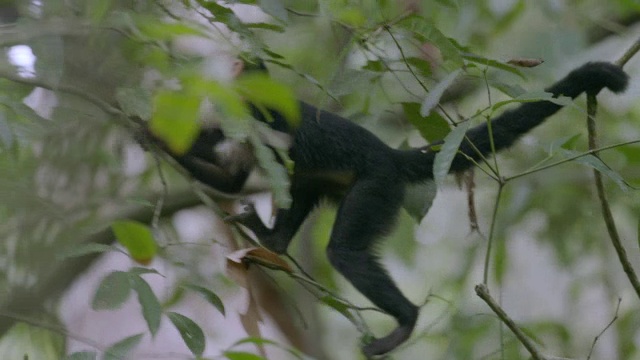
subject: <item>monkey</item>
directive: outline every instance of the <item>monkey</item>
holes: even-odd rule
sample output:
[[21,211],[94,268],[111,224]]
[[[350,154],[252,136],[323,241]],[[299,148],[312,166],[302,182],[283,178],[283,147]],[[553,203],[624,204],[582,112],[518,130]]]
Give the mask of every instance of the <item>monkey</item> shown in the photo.
[[[221,128],[215,124],[202,126],[199,133],[189,149],[183,154],[176,154],[145,125],[145,121],[141,119],[136,119],[137,123],[141,125],[135,139],[146,149],[150,144],[154,144],[176,161],[193,178],[219,193],[232,197],[240,196],[249,177],[254,170],[259,170],[251,145],[247,143],[227,138]],[[272,110],[266,110],[273,115],[267,115],[252,104],[248,104],[253,118],[259,119],[267,124],[271,131],[267,135],[276,138],[273,142],[281,146],[290,142],[292,128],[283,116]]]
[[[157,146],[171,157],[195,179],[217,192],[233,197],[241,193],[250,175],[257,167],[257,162],[250,144],[227,138],[219,124],[213,121],[204,121],[196,138],[189,149],[184,154],[178,154],[172,151],[167,144],[154,134],[143,119],[136,117],[134,122],[140,125],[135,138],[144,148],[148,148],[151,144]],[[284,116],[275,111],[268,109],[259,109],[256,105],[249,103],[247,105],[250,116],[266,124],[271,130],[269,136],[276,137],[275,142],[280,145],[289,143],[292,132],[292,127]],[[260,59],[249,58],[246,62],[239,59],[233,63],[232,77],[237,78],[245,74],[268,72],[265,63]]]
[[[289,155],[294,164],[290,188],[292,202],[289,209],[277,209],[273,228],[266,227],[251,204],[247,204],[243,213],[231,216],[226,220],[237,222],[252,231],[264,247],[278,254],[285,253],[292,239],[308,215],[324,198],[339,205],[326,252],[331,265],[378,308],[394,318],[398,324],[390,333],[363,346],[363,354],[368,358],[390,352],[410,337],[419,315],[419,308],[404,296],[380,262],[375,250],[375,244],[393,229],[407,186],[434,180],[433,164],[442,141],[417,148],[402,150],[391,148],[368,130],[338,115],[317,108],[301,101],[301,122],[296,129],[286,129],[293,137]],[[560,110],[562,106],[552,101],[536,101],[522,104],[484,123],[468,130],[451,163],[449,173],[459,173],[465,171],[492,154],[510,146],[523,135]],[[604,62],[591,62],[578,67],[547,89],[554,97],[565,96],[574,99],[584,92],[593,96],[605,87],[617,94],[627,89],[628,76],[619,66]],[[211,174],[189,165],[186,158],[183,163],[196,179],[214,186]],[[187,154],[200,155],[202,143],[209,140],[202,136]],[[256,120],[267,121],[265,112],[252,111]],[[269,117],[282,118],[277,112],[269,110]],[[245,173],[241,171],[236,180],[242,180]],[[200,160],[221,160],[204,156]],[[236,190],[232,185],[226,189]]]
[[[369,131],[335,114],[317,109],[309,104],[301,103],[302,123],[295,131],[290,156],[294,163],[290,190],[292,201],[290,209],[278,209],[273,228],[266,227],[250,204],[245,213],[228,218],[249,228],[266,248],[278,254],[285,253],[293,237],[310,212],[325,198],[337,202],[338,208],[327,251],[329,261],[352,285],[379,308],[396,319],[398,327],[386,336],[374,340],[362,348],[367,358],[388,353],[409,338],[417,321],[419,308],[405,297],[379,262],[374,250],[376,242],[392,229],[403,201],[404,192],[407,185],[433,180],[433,166],[439,142],[415,149],[399,150],[389,147]],[[520,105],[491,120],[491,126],[484,123],[468,130],[451,164],[449,172],[458,173],[465,171],[493,152],[508,148],[521,136],[558,111],[562,106],[549,101],[537,101]],[[595,95],[605,87],[616,93],[624,91],[629,78],[619,66],[603,62],[592,62],[581,66],[547,89],[554,97],[563,96],[575,98],[584,92]]]

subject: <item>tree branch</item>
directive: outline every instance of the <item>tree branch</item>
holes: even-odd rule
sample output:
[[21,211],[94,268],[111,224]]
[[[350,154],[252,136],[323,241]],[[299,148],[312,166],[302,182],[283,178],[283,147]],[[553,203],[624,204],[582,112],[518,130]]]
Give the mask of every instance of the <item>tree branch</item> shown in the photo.
[[516,337],[523,345],[535,360],[545,360],[548,358],[544,357],[530,340],[500,306],[491,296],[487,287],[483,283],[475,286],[476,293],[494,312],[500,319],[513,333]]
[[[616,226],[607,197],[601,173],[594,169],[594,181],[603,216],[609,237],[624,271],[639,299],[640,299],[640,281],[630,262]],[[598,136],[595,119],[597,112],[597,101],[595,93],[587,96],[587,121],[589,149],[591,151],[597,148]],[[624,54],[616,63],[620,66],[624,66],[640,49],[640,39],[638,39]],[[599,156],[595,152],[593,156]]]
[[35,38],[46,36],[86,36],[96,27],[84,22],[70,22],[68,18],[64,19],[54,19],[37,23],[21,24],[13,24],[0,26],[0,46],[4,47],[28,43]]

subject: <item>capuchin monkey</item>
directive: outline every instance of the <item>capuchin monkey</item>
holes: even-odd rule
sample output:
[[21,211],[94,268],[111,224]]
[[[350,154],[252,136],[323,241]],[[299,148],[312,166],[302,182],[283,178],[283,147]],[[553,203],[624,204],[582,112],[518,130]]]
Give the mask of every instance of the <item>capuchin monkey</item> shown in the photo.
[[[253,206],[248,204],[245,212],[228,218],[249,228],[266,248],[278,254],[285,253],[293,237],[309,214],[324,198],[338,204],[337,216],[331,233],[327,253],[330,263],[357,289],[379,308],[396,319],[398,327],[383,338],[375,339],[363,347],[363,352],[368,358],[391,351],[409,338],[417,321],[419,309],[404,296],[378,260],[374,250],[377,242],[393,229],[407,186],[428,181],[434,178],[433,164],[440,142],[419,148],[400,151],[389,147],[369,131],[346,119],[301,102],[301,124],[295,129],[288,127],[279,113],[270,110],[270,121],[276,119],[281,126],[280,130],[294,137],[288,154],[295,164],[290,187],[292,203],[289,209],[278,209],[273,228],[266,227],[258,216]],[[491,120],[490,128],[486,122],[469,130],[450,166],[450,173],[464,172],[491,154],[511,146],[517,139],[561,109],[561,105],[546,100],[522,104]],[[207,166],[218,166],[226,162],[212,149],[224,143],[224,134],[219,130],[204,130],[189,152],[181,156],[174,156],[197,180],[223,191],[238,191],[242,186],[254,161],[233,169],[225,164],[229,176],[218,177],[219,171],[209,171]],[[591,62],[577,68],[545,90],[555,97],[563,96],[574,98],[583,93],[594,95],[606,88],[616,93],[624,91],[628,82],[628,77],[619,66],[604,62]],[[267,121],[264,112],[253,111],[253,116],[260,121]],[[493,147],[490,138],[489,129],[492,129]]]

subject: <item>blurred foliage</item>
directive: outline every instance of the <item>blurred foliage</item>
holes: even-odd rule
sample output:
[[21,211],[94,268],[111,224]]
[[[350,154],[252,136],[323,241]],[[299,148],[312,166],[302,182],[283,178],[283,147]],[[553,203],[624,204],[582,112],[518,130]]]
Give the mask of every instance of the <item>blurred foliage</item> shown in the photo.
[[[394,146],[415,146],[444,137],[459,120],[473,118],[478,122],[518,96],[533,94],[577,64],[594,58],[611,60],[627,46],[620,39],[634,32],[621,24],[637,22],[640,6],[636,0],[527,1],[523,0],[329,0],[145,1],[103,0],[79,1],[9,1],[20,15],[17,22],[0,31],[0,41],[7,51],[18,44],[29,48],[36,61],[30,68],[5,55],[0,64],[0,320],[12,314],[18,294],[34,290],[40,296],[25,303],[36,314],[55,314],[55,302],[74,279],[54,277],[72,257],[109,251],[109,246],[80,247],[131,210],[149,210],[167,194],[194,187],[169,166],[161,163],[162,179],[151,156],[144,157],[135,142],[130,116],[140,117],[176,151],[186,151],[202,126],[201,111],[207,99],[216,106],[212,113],[228,136],[251,143],[279,204],[287,204],[287,172],[263,141],[243,101],[249,99],[262,106],[279,109],[293,124],[297,119],[296,97],[350,118]],[[512,235],[525,232],[554,257],[550,262],[575,279],[566,309],[595,287],[610,301],[625,294],[625,302],[613,326],[615,343],[607,353],[622,359],[637,358],[640,326],[636,304],[607,241],[593,190],[591,168],[573,162],[511,180],[504,189],[496,221],[495,250],[491,273],[497,284],[506,286],[520,264],[513,259]],[[470,230],[467,209],[448,200],[437,202],[461,209],[448,222],[437,215],[445,210],[435,207],[420,227],[432,231],[416,242],[415,212],[400,214],[398,228],[378,250],[401,286],[418,303],[431,294],[439,296],[423,307],[423,317],[412,343],[397,352],[396,358],[424,357],[445,359],[528,358],[519,343],[469,294],[478,277],[485,238]],[[577,103],[498,159],[501,175],[510,176],[562,159],[562,151],[585,151],[584,105]],[[161,317],[172,322],[196,357],[206,351],[200,321],[169,310],[172,301],[162,304],[135,268],[128,272],[113,272],[105,277],[94,297],[94,309],[118,308],[135,290],[151,335],[158,329]],[[169,249],[177,235],[171,227],[171,214],[163,214],[152,234],[145,228],[146,247],[125,246],[135,259],[148,262],[158,255],[180,270],[184,287],[204,296],[211,305],[224,312],[223,302],[211,285],[231,281],[221,272],[217,283],[199,271],[198,263],[206,260],[206,251]],[[574,358],[587,354],[593,338],[606,324],[583,331],[575,313],[521,323],[546,353]],[[319,282],[347,298],[355,295],[323,258],[335,211],[322,206],[306,239],[313,246],[294,245],[293,254],[311,250],[310,271]],[[603,145],[639,139],[637,104],[605,101],[598,116]],[[637,190],[621,191],[614,181],[607,180],[610,200],[638,269],[637,225],[640,218],[640,197]],[[0,353],[4,359],[30,347],[30,360],[64,353],[57,336],[23,346],[14,338],[41,338],[38,324],[16,326],[0,340]],[[618,147],[601,154],[610,176],[640,186],[640,152],[636,145]],[[246,59],[264,58],[271,75],[230,79],[216,75],[219,52]],[[477,206],[482,234],[487,233],[495,198],[492,181],[477,170]],[[333,356],[348,348],[357,353],[354,328],[325,315],[326,329],[348,328],[354,335],[328,351]],[[512,58],[543,58],[545,63],[533,69],[517,69],[505,63]],[[141,339],[135,334],[111,346],[114,356],[127,354]],[[266,15],[249,22],[242,21],[242,5],[259,6]],[[388,326],[389,318],[370,316],[375,332]],[[323,344],[330,344],[341,332],[323,334]],[[220,355],[230,359],[248,357],[236,350]],[[300,285],[282,281],[285,290],[301,291]],[[599,47],[603,31],[615,44]],[[441,197],[450,195],[454,180],[448,179]],[[69,358],[91,358],[95,353],[77,353]],[[176,288],[173,301],[182,299],[181,286]],[[446,75],[461,72],[456,81]],[[610,314],[609,303],[602,311]]]

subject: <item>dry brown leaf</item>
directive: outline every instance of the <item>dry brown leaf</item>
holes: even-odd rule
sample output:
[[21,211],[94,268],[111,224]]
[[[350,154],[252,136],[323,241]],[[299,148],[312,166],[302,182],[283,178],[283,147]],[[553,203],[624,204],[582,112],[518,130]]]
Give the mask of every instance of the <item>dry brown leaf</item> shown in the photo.
[[247,263],[254,263],[276,270],[284,271],[290,273],[293,271],[289,264],[276,254],[262,247],[252,247],[239,250],[227,255],[228,262],[227,268],[232,265],[228,263],[243,265],[246,270]]

